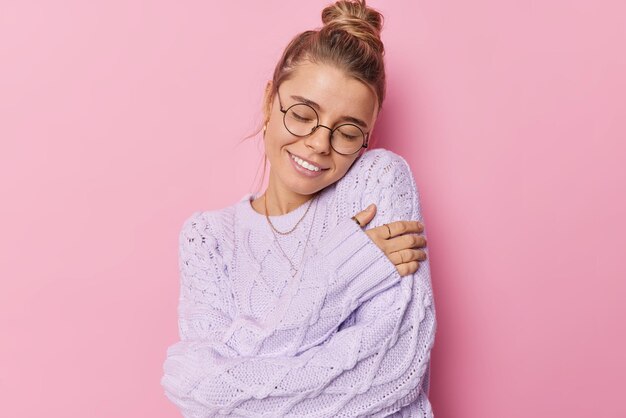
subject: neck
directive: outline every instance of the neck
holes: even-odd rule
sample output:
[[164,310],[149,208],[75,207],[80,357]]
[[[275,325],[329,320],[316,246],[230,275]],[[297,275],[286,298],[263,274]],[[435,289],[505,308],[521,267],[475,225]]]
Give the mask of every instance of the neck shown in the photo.
[[[317,195],[317,192],[310,195],[303,195],[274,185],[271,181],[263,195],[264,200],[263,205],[267,205],[267,214],[270,216],[283,215],[290,212],[309,201]],[[264,208],[262,213],[265,213]]]

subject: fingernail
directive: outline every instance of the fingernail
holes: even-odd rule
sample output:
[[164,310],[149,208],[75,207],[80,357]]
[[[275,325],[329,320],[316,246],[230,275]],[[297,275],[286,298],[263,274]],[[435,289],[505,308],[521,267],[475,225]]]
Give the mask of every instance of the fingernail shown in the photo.
[[366,209],[368,211],[372,211],[374,207],[374,204],[370,204]]

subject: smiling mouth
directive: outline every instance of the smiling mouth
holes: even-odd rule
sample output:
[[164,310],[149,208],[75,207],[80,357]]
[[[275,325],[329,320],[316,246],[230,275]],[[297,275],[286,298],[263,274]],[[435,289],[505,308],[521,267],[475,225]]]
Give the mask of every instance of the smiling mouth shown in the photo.
[[321,167],[314,164],[309,163],[306,161],[295,155],[290,152],[288,152],[291,159],[295,161],[298,165],[312,172],[318,172],[327,170],[327,168],[321,168]]

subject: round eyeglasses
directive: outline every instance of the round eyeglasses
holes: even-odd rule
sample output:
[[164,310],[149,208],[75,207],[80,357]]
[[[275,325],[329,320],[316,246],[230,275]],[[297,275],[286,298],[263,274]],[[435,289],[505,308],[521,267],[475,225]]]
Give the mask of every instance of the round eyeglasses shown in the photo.
[[367,148],[368,143],[369,133],[365,134],[357,125],[350,123],[346,123],[339,125],[332,129],[319,123],[319,116],[316,110],[311,106],[305,103],[297,103],[290,106],[284,110],[278,90],[277,92],[278,98],[280,106],[280,110],[283,114],[283,122],[286,129],[293,135],[300,137],[305,137],[311,135],[320,127],[327,128],[330,132],[330,146],[338,153],[344,155],[350,155],[356,153],[362,148]]

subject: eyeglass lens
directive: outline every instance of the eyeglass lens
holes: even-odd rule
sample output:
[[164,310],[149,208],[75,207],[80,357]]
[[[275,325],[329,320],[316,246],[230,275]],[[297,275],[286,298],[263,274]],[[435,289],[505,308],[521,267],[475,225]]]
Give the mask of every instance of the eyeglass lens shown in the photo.
[[[317,113],[313,108],[306,104],[297,104],[288,108],[284,116],[284,120],[285,126],[289,132],[297,136],[306,136],[312,133],[318,126],[319,122]],[[361,129],[357,126],[353,124],[343,124],[336,127],[332,132],[331,141],[331,145],[334,150],[343,154],[351,154],[358,151],[362,146],[364,142],[364,135]]]

